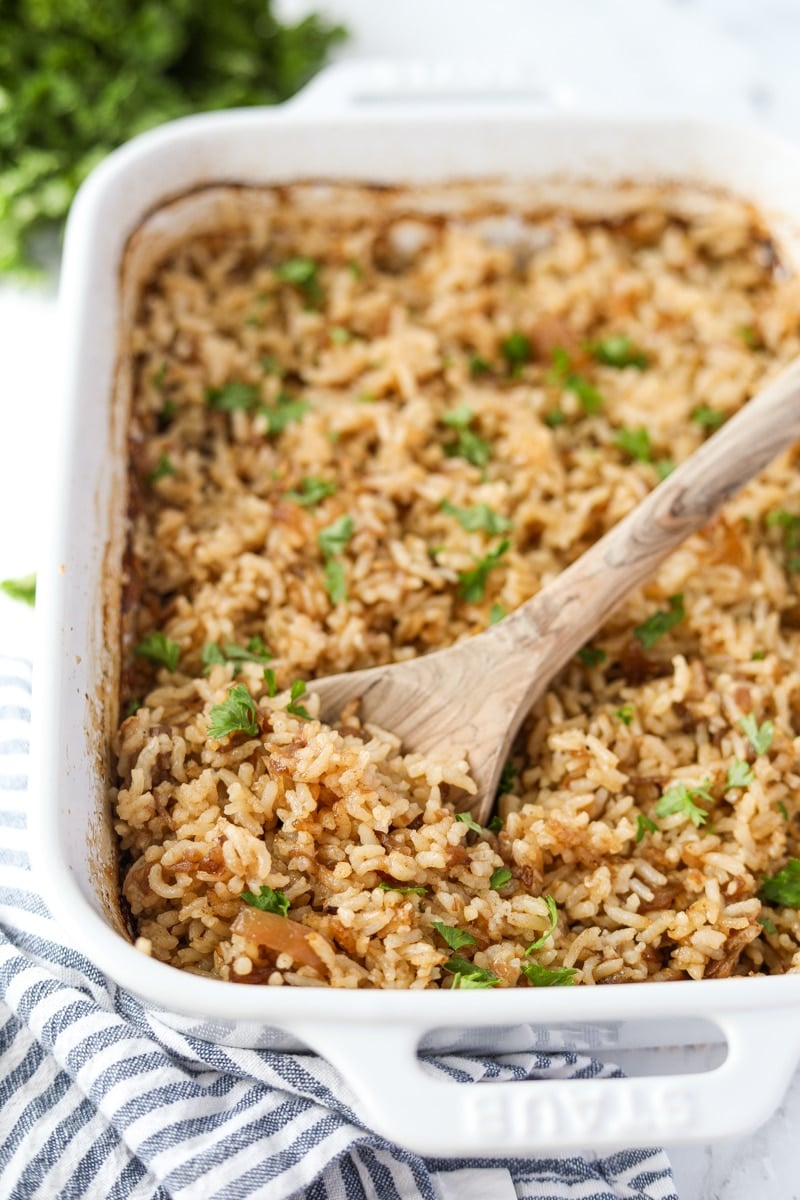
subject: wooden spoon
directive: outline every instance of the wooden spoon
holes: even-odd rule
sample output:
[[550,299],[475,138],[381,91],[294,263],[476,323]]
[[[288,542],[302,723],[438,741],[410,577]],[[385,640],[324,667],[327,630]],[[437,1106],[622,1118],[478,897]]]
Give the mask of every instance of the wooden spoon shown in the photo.
[[407,752],[418,751],[445,757],[467,753],[477,793],[463,802],[479,823],[485,824],[493,805],[501,770],[522,720],[559,671],[592,636],[619,602],[652,575],[664,558],[717,512],[724,502],[800,436],[800,358],[737,413],[620,522],[550,584],[498,624],[451,647],[409,661],[318,679],[308,686],[321,697],[321,718],[334,721],[346,703],[359,698],[361,719],[399,735]]

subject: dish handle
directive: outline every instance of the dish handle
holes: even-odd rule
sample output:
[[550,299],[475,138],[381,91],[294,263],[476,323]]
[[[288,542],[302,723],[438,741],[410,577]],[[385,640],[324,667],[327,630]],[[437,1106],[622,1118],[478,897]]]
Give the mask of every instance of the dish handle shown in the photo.
[[382,115],[397,108],[405,111],[416,105],[463,108],[465,104],[479,103],[483,113],[494,108],[505,112],[520,108],[536,112],[567,110],[574,106],[574,94],[567,85],[551,86],[536,78],[535,69],[514,65],[407,60],[353,59],[328,66],[284,106],[285,111],[317,118],[371,110]]
[[800,1054],[800,1024],[795,1011],[789,1008],[728,1013],[710,1018],[720,1027],[729,1048],[724,1063],[705,1073],[601,1079],[557,1079],[459,1084],[417,1058],[420,1025],[392,1023],[361,1026],[294,1023],[291,1031],[335,1066],[355,1093],[358,1117],[363,1123],[394,1142],[425,1156],[512,1156],[585,1148],[600,1149],[709,1141],[748,1133],[771,1117],[785,1093]]

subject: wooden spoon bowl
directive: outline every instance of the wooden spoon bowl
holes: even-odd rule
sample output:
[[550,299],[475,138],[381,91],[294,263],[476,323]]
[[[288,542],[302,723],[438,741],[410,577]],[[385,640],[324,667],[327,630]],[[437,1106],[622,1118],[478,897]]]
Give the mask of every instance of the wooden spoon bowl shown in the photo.
[[600,627],[617,604],[653,574],[657,566],[692,533],[703,526],[735,492],[760,472],[778,454],[800,438],[800,359],[795,362],[748,403],[609,532],[543,590],[495,626],[452,647],[405,662],[314,680],[308,687],[321,698],[321,719],[334,722],[346,703],[359,699],[361,721],[381,726],[401,737],[405,750],[452,758],[467,753],[477,793],[463,804],[480,824],[487,823],[502,769],[522,720],[556,675]]

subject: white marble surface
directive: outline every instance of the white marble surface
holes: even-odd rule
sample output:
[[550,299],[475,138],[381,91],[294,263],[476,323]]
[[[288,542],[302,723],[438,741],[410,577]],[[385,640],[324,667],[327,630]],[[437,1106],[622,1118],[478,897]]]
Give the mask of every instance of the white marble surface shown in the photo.
[[[520,65],[533,84],[560,104],[595,112],[685,112],[761,122],[790,138],[800,139],[800,4],[792,0],[535,0],[321,0],[315,5],[346,22],[355,33],[343,55],[467,61],[482,67]],[[55,340],[54,289],[24,290],[0,287],[0,392],[3,420],[0,439],[0,510],[4,514],[0,542],[0,578],[32,571],[52,513],[48,465],[59,449],[49,442],[47,414],[59,400],[58,366],[52,350]],[[749,1138],[702,1147],[670,1148],[680,1200],[795,1200],[800,1197],[800,1073],[780,1109],[766,1127]],[[29,653],[32,643],[32,614],[0,596],[0,644],[5,652]],[[281,0],[280,9],[289,16],[313,7],[305,0]]]

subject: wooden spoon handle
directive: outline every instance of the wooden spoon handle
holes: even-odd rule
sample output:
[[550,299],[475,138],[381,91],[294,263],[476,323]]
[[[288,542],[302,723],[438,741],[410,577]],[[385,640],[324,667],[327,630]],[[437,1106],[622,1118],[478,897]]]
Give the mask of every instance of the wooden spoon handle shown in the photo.
[[[619,601],[651,576],[659,564],[692,533],[703,526],[735,492],[760,472],[779,453],[800,438],[800,358],[748,403],[627,516],[541,592],[485,636],[495,640],[496,649],[520,679],[520,659],[513,656],[526,648],[536,652],[543,677],[559,669],[590,639]],[[536,696],[538,684],[533,678],[528,696]]]

